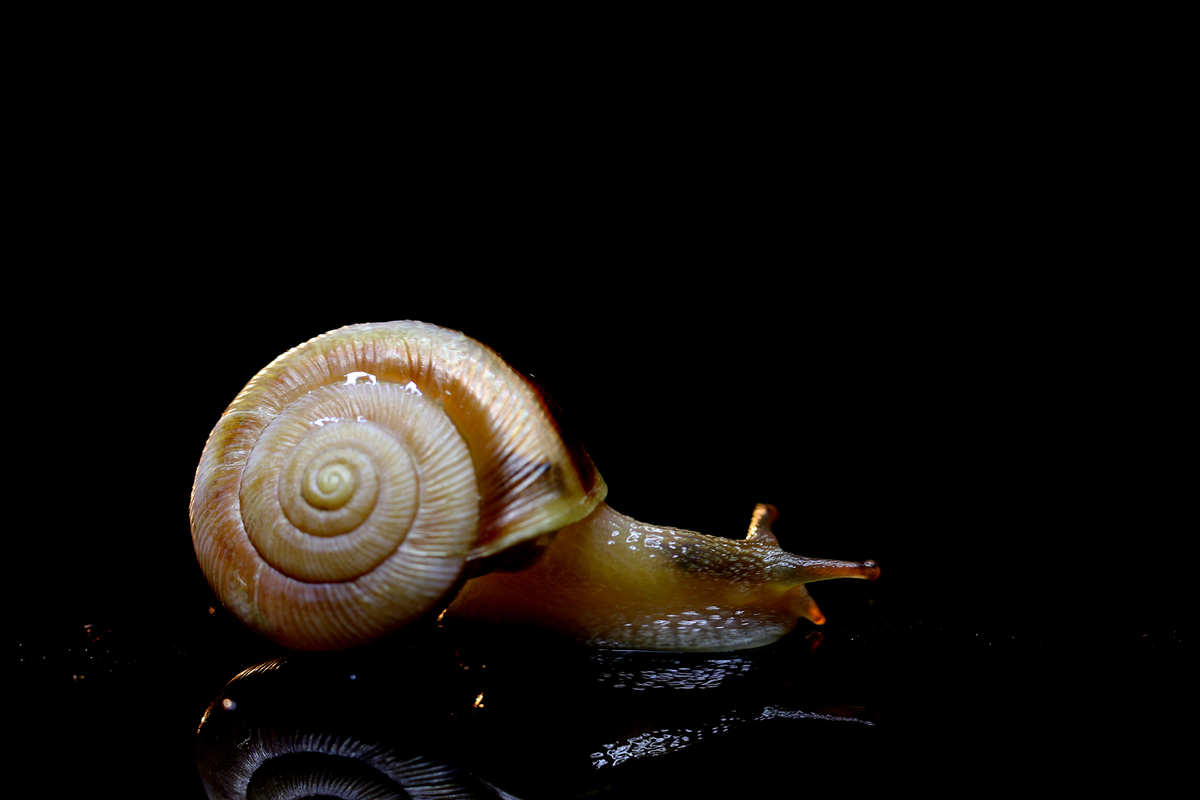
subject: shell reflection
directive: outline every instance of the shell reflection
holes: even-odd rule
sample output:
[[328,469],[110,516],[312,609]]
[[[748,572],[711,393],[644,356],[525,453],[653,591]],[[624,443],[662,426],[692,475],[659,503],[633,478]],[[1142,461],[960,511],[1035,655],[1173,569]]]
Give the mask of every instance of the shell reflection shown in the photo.
[[512,798],[461,767],[451,739],[459,711],[465,707],[456,690],[464,687],[453,672],[439,674],[434,663],[395,676],[410,689],[398,694],[382,682],[383,674],[363,670],[348,660],[291,659],[276,659],[245,670],[231,681],[205,711],[197,733],[199,769],[208,797],[224,800],[281,800],[285,798]]

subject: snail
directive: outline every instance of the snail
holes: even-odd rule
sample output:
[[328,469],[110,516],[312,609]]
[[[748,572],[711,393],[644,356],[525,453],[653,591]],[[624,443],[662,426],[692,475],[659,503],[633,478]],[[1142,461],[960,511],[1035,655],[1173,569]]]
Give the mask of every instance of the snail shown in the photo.
[[786,634],[804,617],[819,625],[824,619],[803,585],[812,581],[843,577],[874,579],[879,573],[875,563],[802,558],[782,551],[771,531],[774,508],[756,507],[747,538],[740,540],[639,523],[606,505],[607,487],[585,450],[564,434],[538,389],[489,348],[462,333],[428,323],[400,321],[351,325],[322,334],[282,354],[254,376],[225,411],[207,439],[195,476],[190,505],[191,532],[198,563],[221,602],[248,626],[285,647],[303,650],[343,649],[378,639],[423,619],[528,623],[598,646],[634,649],[722,651],[762,646]]

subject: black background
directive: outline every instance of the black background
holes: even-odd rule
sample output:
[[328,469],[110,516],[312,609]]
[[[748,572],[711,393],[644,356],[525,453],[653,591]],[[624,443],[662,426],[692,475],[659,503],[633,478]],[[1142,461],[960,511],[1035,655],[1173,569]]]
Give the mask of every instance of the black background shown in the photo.
[[[595,118],[576,106],[553,127],[522,128],[523,113],[413,131],[356,116],[366,144],[329,151],[297,111],[288,125],[247,98],[207,115],[148,93],[96,104],[85,75],[74,76],[70,113],[31,131],[31,180],[22,188],[20,270],[34,280],[8,294],[27,320],[9,330],[11,416],[22,454],[9,484],[11,505],[34,513],[11,528],[9,652],[18,704],[37,740],[70,754],[78,777],[166,798],[198,795],[188,738],[206,704],[236,671],[275,653],[222,616],[191,555],[186,503],[205,436],[239,388],[276,354],[343,323],[413,318],[458,328],[486,343],[545,387],[606,478],[611,505],[642,520],[739,536],[756,501],[776,504],[783,546],[808,555],[877,559],[884,575],[876,584],[826,584],[813,591],[830,621],[830,642],[864,640],[860,653],[895,716],[896,747],[874,773],[953,793],[970,781],[1033,782],[1031,765],[1050,766],[1065,785],[1127,775],[1140,784],[1158,778],[1174,758],[1170,736],[1188,633],[1183,464],[1193,439],[1182,386],[1193,361],[1164,240],[1178,218],[1156,183],[1170,165],[1138,143],[1107,164],[1086,112],[1015,100],[1007,116],[952,86],[901,102],[879,82],[876,96],[819,97],[820,113],[743,98],[738,123],[646,102],[624,116]],[[1067,741],[1108,746],[1103,766],[1067,756]]]

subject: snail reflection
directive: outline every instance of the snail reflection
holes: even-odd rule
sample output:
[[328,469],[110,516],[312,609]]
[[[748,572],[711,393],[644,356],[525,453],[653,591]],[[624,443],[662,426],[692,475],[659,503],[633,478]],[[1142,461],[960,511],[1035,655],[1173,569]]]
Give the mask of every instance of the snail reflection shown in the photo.
[[875,563],[799,557],[783,550],[770,529],[775,510],[765,505],[755,508],[747,535],[739,539],[638,522],[606,505],[607,487],[585,450],[566,436],[537,389],[486,346],[460,333],[416,321],[347,326],[315,338],[279,356],[247,383],[212,430],[197,470],[190,509],[194,549],[206,576],[223,603],[249,627],[287,647],[300,650],[333,650],[356,646],[437,616],[489,623],[535,625],[595,647],[675,651],[731,651],[768,645],[791,631],[799,620],[824,621],[805,584],[833,578],[876,578]]
[[704,756],[688,760],[689,751],[716,743],[736,745],[758,726],[787,724],[786,733],[798,743],[827,735],[830,727],[869,731],[870,719],[851,708],[801,708],[775,690],[774,669],[804,670],[803,650],[795,649],[772,665],[770,653],[717,656],[589,651],[578,648],[524,646],[518,654],[479,643],[417,641],[382,652],[324,655],[295,654],[252,667],[232,679],[206,710],[197,732],[199,768],[209,798],[392,797],[522,798],[637,797],[654,786],[693,787],[693,796],[705,796]]

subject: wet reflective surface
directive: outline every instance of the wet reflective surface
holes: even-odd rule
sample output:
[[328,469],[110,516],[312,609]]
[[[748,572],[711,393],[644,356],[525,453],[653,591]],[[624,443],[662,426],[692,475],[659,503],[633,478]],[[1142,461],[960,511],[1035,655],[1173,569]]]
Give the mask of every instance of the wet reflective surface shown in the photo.
[[1147,631],[1132,640],[1114,639],[1081,660],[1078,640],[1068,644],[1037,630],[965,634],[928,619],[899,625],[870,605],[830,604],[855,624],[799,632],[772,647],[732,654],[679,654],[588,650],[529,635],[440,629],[337,655],[280,652],[249,636],[219,610],[202,610],[167,637],[132,637],[128,631],[88,625],[56,636],[24,637],[10,650],[21,692],[13,700],[31,721],[21,727],[39,759],[46,743],[67,768],[39,767],[39,781],[90,790],[114,786],[130,797],[224,798],[375,797],[583,798],[718,797],[765,792],[779,782],[805,790],[857,795],[908,787],[948,796],[977,783],[1014,788],[1036,777],[1051,784],[1091,783],[1098,775],[1074,745],[1093,741],[1099,724],[1107,737],[1124,737],[1124,759],[1107,765],[1108,779],[1152,786],[1165,777],[1183,741],[1166,732],[1176,682],[1182,679],[1187,643],[1182,629]]
[[758,735],[757,725],[794,742],[820,736],[825,728],[869,728],[875,724],[864,707],[806,707],[787,684],[748,689],[755,681],[774,681],[772,660],[740,656],[702,659],[646,653],[525,652],[516,658],[489,649],[455,650],[435,646],[393,651],[375,658],[290,656],[256,665],[230,681],[207,709],[198,730],[200,771],[212,797],[254,796],[251,787],[268,779],[315,782],[326,772],[350,776],[345,759],[354,759],[362,786],[391,786],[392,796],[432,796],[452,788],[470,797],[494,797],[501,790],[520,797],[619,797],[659,791],[664,783],[696,791],[726,781],[705,771],[701,753],[735,753]]

